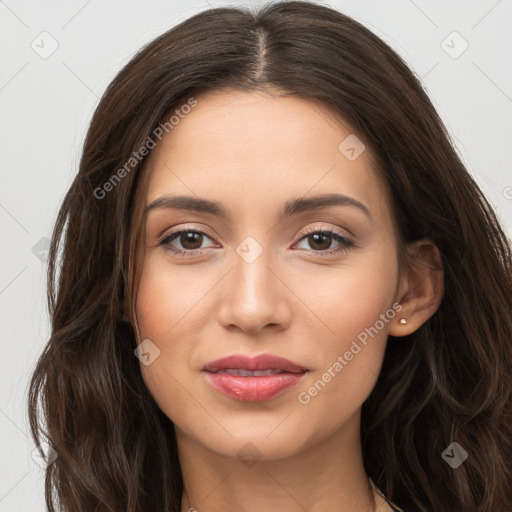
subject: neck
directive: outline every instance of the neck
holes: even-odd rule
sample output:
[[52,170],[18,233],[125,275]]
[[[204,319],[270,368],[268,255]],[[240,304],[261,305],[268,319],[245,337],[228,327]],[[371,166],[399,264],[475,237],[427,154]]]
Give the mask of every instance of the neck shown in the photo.
[[[234,452],[233,457],[215,452],[201,445],[176,428],[179,455],[184,485],[182,512],[224,512],[228,510],[239,510],[249,512],[259,512],[263,510],[278,510],[282,512],[318,512],[328,510],[340,512],[375,512],[383,500],[373,491],[363,466],[360,438],[359,422],[360,416],[359,411],[344,424],[342,429],[324,437],[321,442],[302,448],[298,453],[291,453],[287,456],[273,459],[264,453],[261,459],[244,463]],[[240,447],[251,441],[242,440]]]

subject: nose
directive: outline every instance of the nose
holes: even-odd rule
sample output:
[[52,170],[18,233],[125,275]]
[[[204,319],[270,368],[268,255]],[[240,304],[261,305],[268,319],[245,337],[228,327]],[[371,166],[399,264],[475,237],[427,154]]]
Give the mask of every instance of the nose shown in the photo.
[[287,328],[290,322],[291,315],[290,300],[290,292],[283,282],[283,278],[278,271],[272,269],[272,256],[269,251],[264,250],[255,261],[249,262],[237,254],[234,255],[233,267],[224,280],[221,290],[220,307],[218,311],[218,322],[227,329],[239,329],[246,333],[256,334],[262,331],[266,332],[270,327],[274,330],[282,330]]

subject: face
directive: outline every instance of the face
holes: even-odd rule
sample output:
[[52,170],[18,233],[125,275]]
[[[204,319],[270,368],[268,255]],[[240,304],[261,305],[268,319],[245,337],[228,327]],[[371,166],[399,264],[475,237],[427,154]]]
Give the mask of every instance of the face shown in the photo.
[[[322,106],[291,97],[273,97],[264,93],[223,90],[197,96],[197,105],[168,133],[152,152],[146,206],[153,205],[147,212],[144,261],[136,308],[141,340],[150,339],[151,354],[160,354],[140,369],[151,393],[180,435],[218,454],[233,456],[249,441],[268,459],[288,456],[319,443],[353,421],[376,382],[382,363],[390,321],[397,315],[398,265],[396,234],[384,184],[370,167],[370,149],[355,145],[351,129],[337,120]],[[232,355],[246,357],[221,363],[214,362]],[[261,355],[285,358],[288,362],[266,358]],[[170,201],[182,195],[192,200]],[[327,195],[327,201],[310,201]]]

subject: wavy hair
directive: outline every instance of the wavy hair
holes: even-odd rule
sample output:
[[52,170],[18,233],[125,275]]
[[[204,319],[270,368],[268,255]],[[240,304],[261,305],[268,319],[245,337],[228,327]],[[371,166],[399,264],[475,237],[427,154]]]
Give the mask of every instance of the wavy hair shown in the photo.
[[[399,231],[400,246],[428,237],[440,250],[445,278],[445,292],[439,310],[415,332],[404,338],[389,338],[381,374],[362,411],[361,432],[365,469],[377,486],[396,504],[424,512],[492,512],[512,510],[512,309],[512,248],[491,206],[463,164],[448,133],[418,78],[389,46],[357,21],[327,6],[307,1],[272,2],[260,8],[213,8],[188,18],[141,49],[110,83],[94,112],[86,137],[77,174],[61,205],[52,235],[48,269],[48,304],[51,321],[51,335],[37,362],[29,384],[28,409],[32,436],[37,445],[46,439],[59,455],[45,472],[45,497],[48,509],[69,512],[179,512],[183,487],[173,424],[160,409],[146,388],[136,356],[135,301],[141,262],[140,241],[143,234],[143,192],[147,181],[148,155],[135,159],[115,183],[112,177],[133,157],[170,113],[201,92],[226,87],[246,91],[275,89],[308,101],[318,101],[340,116],[374,153],[376,170],[389,186],[393,211]],[[440,455],[455,440],[469,453],[466,462],[453,470]]]

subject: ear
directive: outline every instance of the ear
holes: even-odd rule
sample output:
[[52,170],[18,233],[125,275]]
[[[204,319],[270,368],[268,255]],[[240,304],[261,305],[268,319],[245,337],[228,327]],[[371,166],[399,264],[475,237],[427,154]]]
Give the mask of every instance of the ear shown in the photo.
[[[389,334],[393,336],[404,336],[413,333],[435,313],[440,305],[444,290],[444,274],[440,252],[436,246],[429,240],[423,240],[407,245],[406,267],[400,277],[396,299],[403,307],[390,323]],[[401,323],[400,319],[405,319],[406,323]]]

